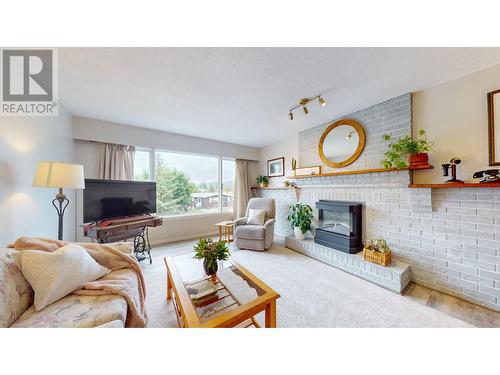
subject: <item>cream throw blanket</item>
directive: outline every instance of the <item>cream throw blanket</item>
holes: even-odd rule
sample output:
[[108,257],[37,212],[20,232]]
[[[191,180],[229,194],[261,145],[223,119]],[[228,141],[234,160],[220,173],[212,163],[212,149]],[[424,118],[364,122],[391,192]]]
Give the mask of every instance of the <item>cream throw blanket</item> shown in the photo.
[[[117,247],[111,244],[76,243],[85,248],[90,255],[96,262],[113,271],[100,279],[84,284],[82,288],[73,292],[74,294],[83,295],[102,295],[113,294],[122,296],[126,299],[128,306],[127,319],[125,325],[127,327],[145,327],[147,323],[147,316],[145,306],[146,289],[143,274],[139,264],[133,255],[126,254]],[[40,238],[35,238],[21,237],[14,243],[7,247],[19,250],[31,250],[54,251],[67,244],[67,242]]]

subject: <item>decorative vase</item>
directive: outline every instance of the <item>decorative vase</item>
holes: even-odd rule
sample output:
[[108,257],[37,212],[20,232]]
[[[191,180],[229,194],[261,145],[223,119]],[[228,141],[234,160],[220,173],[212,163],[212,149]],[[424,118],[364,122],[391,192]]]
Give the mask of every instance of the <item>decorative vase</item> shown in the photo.
[[305,235],[299,227],[294,227],[294,235],[297,240],[303,240],[305,239]]
[[268,185],[268,183],[260,183],[260,187],[262,188],[266,188]]
[[410,170],[412,168],[416,168],[429,165],[428,164],[428,160],[429,158],[427,153],[419,153],[415,154],[411,154],[409,157]]
[[216,261],[212,267],[210,267],[209,268],[207,259],[206,258],[203,262],[203,265],[205,273],[209,276],[215,275],[218,269],[218,264]]

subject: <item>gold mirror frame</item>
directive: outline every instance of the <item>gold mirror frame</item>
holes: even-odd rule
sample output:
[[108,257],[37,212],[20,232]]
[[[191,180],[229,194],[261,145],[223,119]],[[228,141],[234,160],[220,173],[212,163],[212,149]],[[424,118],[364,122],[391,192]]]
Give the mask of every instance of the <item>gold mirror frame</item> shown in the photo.
[[[321,159],[325,164],[331,167],[336,168],[341,168],[346,166],[352,163],[358,159],[364,148],[366,140],[366,136],[363,128],[361,124],[355,120],[351,119],[341,119],[331,124],[323,133],[320,139],[318,146],[318,152]],[[348,125],[353,127],[357,131],[359,138],[359,142],[357,148],[351,157],[341,162],[333,162],[328,159],[325,155],[323,151],[323,145],[325,140],[327,136],[332,130],[341,125]]]

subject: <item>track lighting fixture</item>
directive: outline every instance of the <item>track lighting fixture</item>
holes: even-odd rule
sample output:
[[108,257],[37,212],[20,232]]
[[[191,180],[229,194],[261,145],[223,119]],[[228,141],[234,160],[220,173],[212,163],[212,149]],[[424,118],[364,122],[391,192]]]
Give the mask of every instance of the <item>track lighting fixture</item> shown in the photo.
[[318,99],[319,104],[323,107],[327,104],[326,100],[325,100],[320,96],[322,95],[317,95],[310,98],[304,98],[300,99],[298,104],[290,109],[289,114],[289,119],[292,120],[294,119],[293,115],[293,111],[298,108],[302,107],[304,114],[308,115],[309,111],[306,104],[308,104],[312,101],[316,99]]

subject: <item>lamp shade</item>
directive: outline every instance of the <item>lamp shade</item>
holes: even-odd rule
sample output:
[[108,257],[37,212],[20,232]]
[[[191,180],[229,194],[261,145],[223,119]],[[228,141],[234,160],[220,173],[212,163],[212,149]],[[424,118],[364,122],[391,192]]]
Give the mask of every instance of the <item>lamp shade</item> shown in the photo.
[[33,186],[37,187],[60,188],[85,189],[83,165],[71,164],[49,161],[42,161],[38,163],[33,182]]

